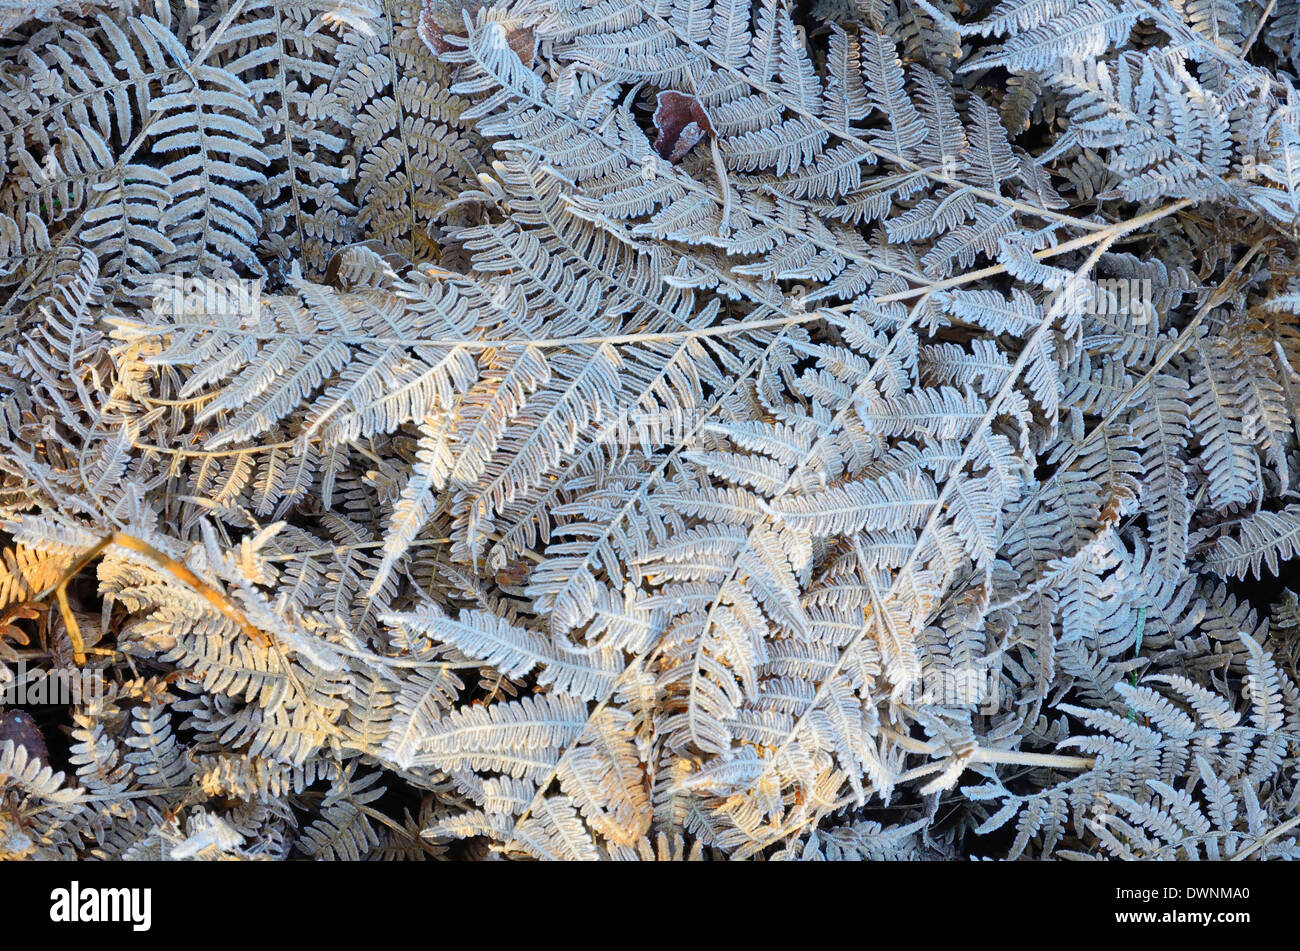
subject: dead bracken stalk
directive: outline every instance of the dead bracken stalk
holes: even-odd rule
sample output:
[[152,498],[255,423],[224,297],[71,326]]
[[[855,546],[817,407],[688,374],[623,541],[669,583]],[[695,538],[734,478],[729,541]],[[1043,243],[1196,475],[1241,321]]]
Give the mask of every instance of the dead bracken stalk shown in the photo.
[[261,647],[269,647],[270,641],[266,634],[253,625],[235,603],[225,594],[198,578],[189,568],[135,536],[113,531],[71,564],[57,584],[33,600],[40,601],[52,594],[56,600],[72,646],[76,663],[82,665],[86,663],[86,648],[80,629],[67,597],[67,586],[80,572],[112,544],[148,558],[162,570],[198,593],[222,616],[236,624],[243,633]]

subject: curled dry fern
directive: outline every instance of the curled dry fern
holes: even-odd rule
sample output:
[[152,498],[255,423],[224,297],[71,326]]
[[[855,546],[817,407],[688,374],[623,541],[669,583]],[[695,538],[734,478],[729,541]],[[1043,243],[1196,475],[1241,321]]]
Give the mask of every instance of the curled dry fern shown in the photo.
[[1295,595],[1280,587],[1298,552],[1300,118],[1293,4],[1156,5],[1115,0],[756,3],[629,0],[242,0],[0,3],[0,520],[0,684],[81,652],[96,690],[36,726],[71,733],[69,754],[0,741],[0,854],[44,858],[528,857],[543,858],[1294,857],[1299,733]]

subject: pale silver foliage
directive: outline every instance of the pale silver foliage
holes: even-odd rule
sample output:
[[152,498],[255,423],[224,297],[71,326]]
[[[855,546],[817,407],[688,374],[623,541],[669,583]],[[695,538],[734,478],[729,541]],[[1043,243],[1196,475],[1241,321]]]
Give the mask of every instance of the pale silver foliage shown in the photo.
[[0,4],[0,612],[0,689],[25,665],[85,665],[105,687],[42,725],[71,735],[71,750],[52,752],[0,726],[0,857],[209,859],[495,857],[559,860],[1299,857],[1300,608],[1285,584],[1300,552],[1300,267],[1300,116],[1295,4],[1091,0],[759,1],[137,0]]

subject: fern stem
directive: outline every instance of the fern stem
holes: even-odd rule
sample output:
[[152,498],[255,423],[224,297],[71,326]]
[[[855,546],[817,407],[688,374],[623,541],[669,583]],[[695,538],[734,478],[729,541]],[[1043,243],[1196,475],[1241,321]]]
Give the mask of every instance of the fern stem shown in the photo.
[[1239,55],[1244,59],[1261,33],[1265,24],[1273,12],[1275,8],[1277,0],[1270,0],[1260,15],[1254,29],[1250,35],[1243,43]]
[[[1088,247],[1102,241],[1110,243],[1119,237],[1132,232],[1178,212],[1193,204],[1192,200],[1182,199],[1122,222],[1116,222],[1102,230],[1033,252],[1033,258],[1040,260]],[[964,285],[1005,273],[1006,265],[996,264],[916,288],[912,288],[876,298],[878,303],[906,300],[923,293],[930,293]],[[843,305],[835,309],[847,309],[852,305]]]
[[1231,857],[1229,861],[1242,861],[1255,852],[1265,847],[1273,841],[1300,824],[1300,816],[1296,816],[1278,826],[1249,846],[1239,851]]
[[1085,757],[1035,753],[1009,750],[996,750],[980,748],[972,757],[972,761],[993,764],[1015,764],[1038,768],[1082,769],[1086,770],[1094,768],[1096,761],[1094,757]]
[[248,637],[264,648],[271,644],[267,635],[252,624],[230,598],[200,579],[189,568],[135,536],[122,532],[114,532],[102,539],[73,563],[58,583],[38,596],[36,600],[40,600],[53,592],[59,600],[59,606],[70,636],[73,640],[79,665],[85,663],[84,647],[77,647],[80,638],[79,631],[64,594],[67,584],[92,560],[113,544],[147,557],[162,569],[198,593],[222,615],[237,625]]

